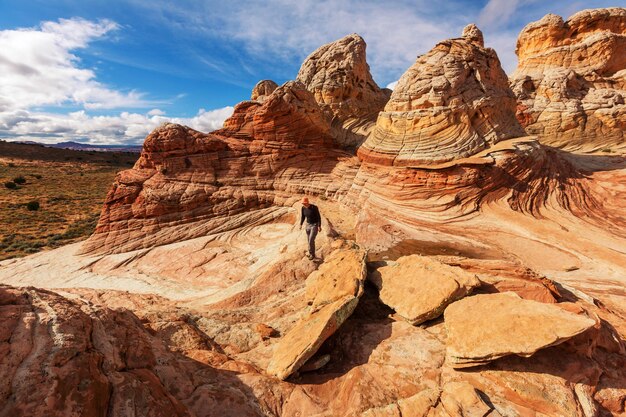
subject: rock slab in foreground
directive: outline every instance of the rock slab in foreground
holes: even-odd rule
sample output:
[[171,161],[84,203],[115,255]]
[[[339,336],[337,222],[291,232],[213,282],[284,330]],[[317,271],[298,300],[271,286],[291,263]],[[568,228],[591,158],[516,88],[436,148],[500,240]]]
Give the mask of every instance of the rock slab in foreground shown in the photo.
[[365,252],[357,249],[339,249],[331,254],[318,270],[312,273],[307,279],[306,293],[311,303],[311,311],[299,320],[278,343],[268,366],[267,372],[283,380],[303,366],[318,350],[324,341],[338,329],[353,312],[363,291],[363,284],[366,276],[365,257]]
[[480,281],[476,276],[457,267],[452,267],[431,258],[417,255],[410,255],[398,259],[396,263],[378,269],[378,273],[372,274],[371,279],[380,291],[379,296],[381,301],[396,311],[396,313],[412,324],[417,325],[440,316],[449,304],[469,294],[476,287],[480,285]]
[[566,311],[555,305],[522,299],[513,292],[477,295],[453,303],[445,310],[444,319],[448,334],[447,360],[453,367],[458,368],[480,365],[501,357],[513,354],[526,357],[530,356],[540,349],[559,344],[577,335],[594,326],[595,321],[591,318]]

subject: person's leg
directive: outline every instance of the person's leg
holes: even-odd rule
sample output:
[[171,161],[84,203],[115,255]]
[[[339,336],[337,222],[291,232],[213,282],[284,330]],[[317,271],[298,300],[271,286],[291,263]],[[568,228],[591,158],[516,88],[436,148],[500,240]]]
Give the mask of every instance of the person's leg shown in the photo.
[[[316,236],[318,232],[318,226],[316,225],[311,225],[310,228],[310,234],[308,235],[309,249],[309,254],[313,257],[315,257],[315,242]],[[307,229],[307,232],[309,232],[309,229]]]
[[312,230],[311,226],[307,223],[305,227],[306,234],[307,238],[307,242],[308,246],[309,254],[308,256],[310,257],[310,246]]

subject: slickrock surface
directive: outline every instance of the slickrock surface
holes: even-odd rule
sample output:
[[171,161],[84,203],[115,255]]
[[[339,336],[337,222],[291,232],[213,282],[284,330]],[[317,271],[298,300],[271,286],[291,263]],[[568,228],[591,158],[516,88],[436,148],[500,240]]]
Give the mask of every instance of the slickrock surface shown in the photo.
[[480,285],[480,281],[475,275],[458,268],[449,266],[430,258],[416,255],[402,257],[388,265],[377,269],[378,273],[372,276],[372,280],[379,290],[381,301],[393,309],[401,316],[412,324],[417,325],[440,316],[449,304],[467,295],[474,288]]
[[448,334],[447,360],[454,367],[475,366],[508,355],[530,356],[540,349],[561,343],[595,326],[595,321],[588,317],[571,313],[553,305],[522,299],[514,293],[502,293],[500,294],[478,295],[455,302],[446,309],[444,318]]
[[363,287],[366,276],[365,253],[359,250],[343,250],[339,249],[331,254],[321,267],[307,278],[307,297],[311,303],[311,310],[295,324],[277,345],[267,370],[271,374],[283,380],[297,370],[318,351],[323,342],[339,328],[353,312],[363,291]]
[[366,44],[362,37],[356,34],[352,34],[330,43],[322,46],[306,58],[297,75],[297,80],[305,84],[308,90],[314,94],[315,98],[331,122],[334,136],[337,143],[343,146],[356,146],[361,144],[371,129],[378,114],[382,110],[389,99],[391,91],[387,89],[380,89],[372,77],[366,59]]
[[384,165],[407,166],[438,163],[467,157],[477,153],[504,139],[526,136],[515,117],[516,102],[508,84],[508,79],[494,50],[483,46],[481,32],[473,24],[464,30],[465,37],[440,42],[428,53],[419,57],[413,65],[402,75],[383,111],[379,114],[376,126],[364,144],[358,149],[360,160]]
[[626,142],[625,132],[626,128],[626,46],[626,9],[622,8],[584,10],[575,14],[565,21],[559,16],[548,14],[538,21],[528,24],[519,35],[516,52],[519,60],[518,66],[511,78],[511,86],[518,100],[517,117],[529,133],[539,135],[543,143],[569,150],[591,151],[603,149],[607,152],[623,150]]

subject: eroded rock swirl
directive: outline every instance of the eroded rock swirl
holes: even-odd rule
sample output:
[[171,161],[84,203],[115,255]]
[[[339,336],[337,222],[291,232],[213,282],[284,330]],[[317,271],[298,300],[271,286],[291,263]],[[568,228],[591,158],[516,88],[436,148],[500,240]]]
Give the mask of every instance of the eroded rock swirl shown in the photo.
[[[303,65],[297,80],[279,86],[266,79],[255,86],[250,100],[239,103],[222,129],[206,134],[175,124],[162,125],[147,136],[141,156],[133,168],[119,173],[106,199],[96,231],[87,241],[0,264],[0,415],[32,416],[135,415],[278,416],[621,416],[626,410],[626,215],[626,159],[623,155],[574,153],[544,145],[562,140],[567,129],[533,131],[542,119],[516,121],[524,104],[530,117],[540,111],[541,90],[517,103],[494,51],[485,47],[481,30],[470,24],[459,38],[442,41],[404,73],[389,101],[372,80],[365,58],[365,42],[353,34],[315,50]],[[611,52],[626,24],[623,8],[581,12],[565,23],[549,16],[526,28],[519,39],[520,68],[535,68],[538,75],[548,64],[617,81],[621,59]],[[323,217],[316,262],[305,257],[306,241],[299,227],[299,199],[306,194],[319,206]],[[607,62],[598,67],[582,46],[606,45]],[[614,143],[612,135],[602,136],[577,129],[581,141]],[[584,104],[584,117],[595,118]]]
[[360,159],[367,162],[396,166],[416,166],[440,163],[474,155],[504,139],[526,136],[514,117],[515,99],[508,85],[508,80],[493,49],[483,47],[482,34],[474,25],[465,29],[464,37],[440,42],[428,53],[419,57],[400,79],[383,111],[378,116],[375,129],[358,151]]

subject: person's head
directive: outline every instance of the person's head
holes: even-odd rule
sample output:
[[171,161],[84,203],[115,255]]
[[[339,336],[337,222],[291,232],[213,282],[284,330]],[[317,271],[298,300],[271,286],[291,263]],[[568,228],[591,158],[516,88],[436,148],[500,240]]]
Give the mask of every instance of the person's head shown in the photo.
[[303,197],[301,201],[301,202],[303,206],[308,208],[310,204],[308,197]]

